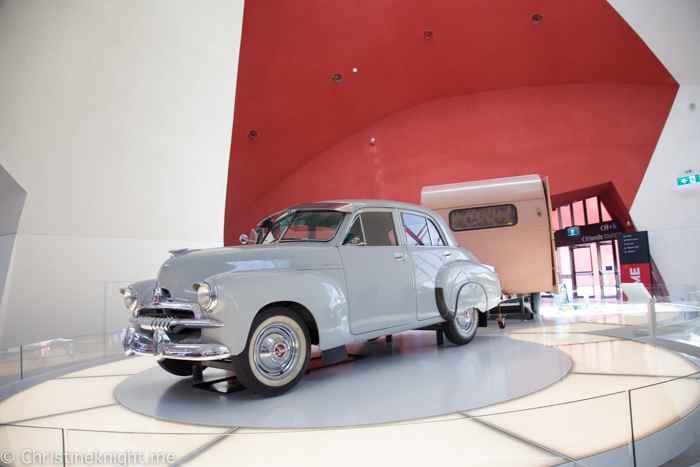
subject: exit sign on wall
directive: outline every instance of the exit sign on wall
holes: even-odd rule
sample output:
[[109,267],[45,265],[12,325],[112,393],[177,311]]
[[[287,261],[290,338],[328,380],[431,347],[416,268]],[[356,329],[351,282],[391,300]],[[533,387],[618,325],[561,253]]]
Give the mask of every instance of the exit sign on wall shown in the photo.
[[678,178],[677,179],[677,184],[681,186],[690,184],[695,183],[700,183],[700,174],[693,174],[695,175],[690,175]]

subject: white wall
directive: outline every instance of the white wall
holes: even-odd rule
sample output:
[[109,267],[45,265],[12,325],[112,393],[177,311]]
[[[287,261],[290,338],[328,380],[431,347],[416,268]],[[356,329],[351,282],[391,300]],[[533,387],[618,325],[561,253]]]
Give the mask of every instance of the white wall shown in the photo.
[[[700,183],[687,186],[678,186],[676,179],[690,170],[695,174],[700,174],[700,86],[681,86],[642,183],[630,212],[638,229],[649,231],[650,247],[652,256],[657,264],[666,283],[700,285]],[[690,103],[696,103],[696,110],[691,110]]]
[[114,324],[104,311],[112,307],[117,285],[154,276],[170,248],[222,245],[226,186],[244,0],[125,0],[96,2],[92,0],[0,1],[0,164],[27,191],[0,306],[0,348],[56,337],[99,331]]
[[700,29],[697,24],[700,19],[700,1],[696,0],[607,0],[635,31],[664,65],[680,85],[700,85],[700,60],[697,55],[700,50]]
[[[647,0],[608,0],[649,47],[681,86],[630,212],[638,229],[649,231],[651,253],[665,281],[670,284],[700,285],[700,186],[679,187],[675,180],[689,170],[700,174],[700,27],[700,0],[677,0],[669,1]],[[695,110],[691,110],[690,103],[696,104]]]

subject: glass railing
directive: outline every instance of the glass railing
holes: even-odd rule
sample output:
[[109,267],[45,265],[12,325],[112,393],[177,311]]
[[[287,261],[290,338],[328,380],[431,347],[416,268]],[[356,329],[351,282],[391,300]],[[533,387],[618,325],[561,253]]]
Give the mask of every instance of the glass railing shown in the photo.
[[77,368],[107,359],[124,355],[122,344],[125,331],[121,330],[110,331],[67,338],[59,338],[7,349],[0,350],[0,387],[65,370]]
[[[611,375],[621,380],[639,378],[625,390],[596,389],[591,397],[577,397],[584,382],[554,383],[545,398],[527,396],[491,406],[423,419],[366,426],[336,427],[329,429],[261,429],[203,426],[157,420],[146,423],[146,417],[123,408],[115,401],[96,401],[93,408],[103,409],[105,429],[79,429],[60,418],[66,411],[57,410],[40,416],[14,408],[9,412],[0,405],[0,414],[4,413],[0,427],[0,465],[65,465],[72,464],[209,466],[214,465],[260,465],[264,459],[278,459],[288,466],[410,464],[573,466],[660,466],[700,440],[700,367],[689,357],[676,367],[662,361],[652,348],[647,348],[642,366],[649,374],[640,375],[637,368],[624,374],[611,367]],[[591,359],[586,346],[599,345],[608,347],[611,359],[623,357],[630,350],[609,335],[620,329],[647,342],[656,329],[656,337],[692,343],[700,305],[700,288],[667,286],[654,290],[653,308],[643,301],[613,303],[582,318],[575,326],[572,321],[539,328],[519,328],[510,335],[551,346],[573,346],[582,355],[577,374],[590,375],[585,364]],[[6,386],[109,361],[123,355],[122,342],[124,330],[65,339],[57,339],[0,351],[0,386]]]

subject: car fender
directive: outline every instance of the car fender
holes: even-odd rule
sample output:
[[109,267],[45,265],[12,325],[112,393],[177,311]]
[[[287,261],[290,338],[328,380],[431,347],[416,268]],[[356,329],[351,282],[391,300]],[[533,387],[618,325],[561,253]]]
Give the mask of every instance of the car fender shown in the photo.
[[267,305],[278,302],[295,302],[305,307],[315,319],[319,333],[319,347],[324,350],[340,346],[352,341],[353,337],[350,332],[347,297],[344,288],[344,277],[342,269],[331,269],[322,271],[302,270],[268,269],[227,273],[213,276],[209,278],[216,286],[218,297],[216,306],[211,316],[227,324],[223,327],[202,330],[202,336],[219,342],[228,347],[232,355],[238,355],[244,350],[253,319]]
[[460,308],[474,307],[484,312],[498,305],[500,294],[500,286],[497,276],[488,268],[475,262],[458,260],[448,263],[441,267],[436,278],[436,300],[438,308],[442,317],[447,320],[454,318],[457,302]]

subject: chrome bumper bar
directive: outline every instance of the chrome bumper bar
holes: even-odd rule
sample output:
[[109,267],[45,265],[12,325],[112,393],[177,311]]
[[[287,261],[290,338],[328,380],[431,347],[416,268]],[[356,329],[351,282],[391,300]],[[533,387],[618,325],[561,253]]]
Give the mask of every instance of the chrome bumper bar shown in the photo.
[[224,359],[230,357],[230,351],[226,346],[216,343],[189,342],[181,343],[177,343],[171,342],[167,334],[162,330],[157,330],[151,334],[150,332],[143,332],[133,327],[128,328],[124,339],[123,346],[127,355],[152,355],[158,360],[170,359],[194,361],[203,361]]
[[182,328],[190,328],[194,329],[209,328],[223,327],[224,323],[214,319],[209,318],[191,319],[165,315],[154,317],[131,317],[129,321],[142,329],[152,331],[160,330],[167,331],[171,329]]

